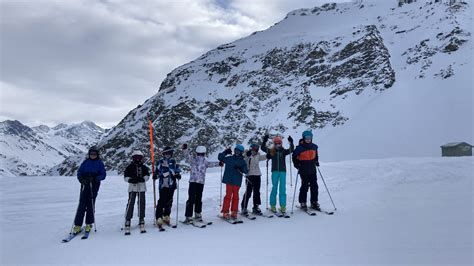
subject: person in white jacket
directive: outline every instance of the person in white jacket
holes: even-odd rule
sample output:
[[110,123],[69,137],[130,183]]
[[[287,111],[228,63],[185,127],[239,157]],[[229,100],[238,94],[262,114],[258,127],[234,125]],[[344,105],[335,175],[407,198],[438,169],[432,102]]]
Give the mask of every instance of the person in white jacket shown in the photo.
[[141,151],[135,150],[132,154],[132,162],[126,167],[124,174],[124,181],[129,183],[128,191],[129,195],[128,203],[126,207],[125,222],[125,234],[130,233],[130,225],[134,210],[135,200],[138,195],[138,202],[139,224],[141,232],[145,232],[145,224],[144,220],[145,216],[145,201],[146,183],[149,179],[150,172],[148,167],[143,164],[143,160],[144,156]]
[[258,205],[261,205],[260,189],[261,183],[261,172],[259,162],[267,159],[265,155],[261,155],[259,152],[259,144],[251,144],[250,149],[246,153],[245,160],[248,166],[249,170],[246,180],[246,190],[243,198],[241,203],[242,215],[248,215],[248,203],[253,191],[253,204],[252,213],[258,215],[263,215]]
[[195,151],[196,151],[196,156],[190,154],[189,150],[187,150],[187,144],[183,144],[182,148],[185,154],[186,162],[190,165],[191,169],[190,174],[188,194],[188,199],[186,202],[185,219],[185,223],[193,223],[192,213],[194,208],[195,217],[194,215],[194,221],[202,222],[202,195],[204,187],[205,181],[205,177],[207,168],[220,166],[220,162],[209,162],[205,156],[207,151],[206,147],[202,146],[198,146]]

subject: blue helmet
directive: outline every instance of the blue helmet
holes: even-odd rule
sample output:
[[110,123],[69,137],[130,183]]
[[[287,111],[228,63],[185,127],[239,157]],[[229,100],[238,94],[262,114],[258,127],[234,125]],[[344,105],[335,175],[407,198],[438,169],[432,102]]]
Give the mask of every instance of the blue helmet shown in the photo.
[[234,149],[234,150],[238,150],[242,153],[243,153],[245,149],[243,145],[239,144],[237,144]]
[[306,136],[307,137],[313,138],[313,134],[311,130],[305,130],[302,134],[303,140]]

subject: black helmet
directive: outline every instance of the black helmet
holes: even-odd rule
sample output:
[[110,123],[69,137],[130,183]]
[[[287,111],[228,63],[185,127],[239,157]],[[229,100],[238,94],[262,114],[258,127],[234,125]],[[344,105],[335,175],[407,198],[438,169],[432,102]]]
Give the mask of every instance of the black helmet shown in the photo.
[[174,150],[170,147],[168,145],[167,148],[166,146],[162,152],[163,155],[169,154],[170,156],[174,156],[173,155]]
[[99,149],[95,146],[94,146],[90,147],[90,148],[88,152],[88,157],[90,158],[91,155],[96,155],[98,159],[100,155]]

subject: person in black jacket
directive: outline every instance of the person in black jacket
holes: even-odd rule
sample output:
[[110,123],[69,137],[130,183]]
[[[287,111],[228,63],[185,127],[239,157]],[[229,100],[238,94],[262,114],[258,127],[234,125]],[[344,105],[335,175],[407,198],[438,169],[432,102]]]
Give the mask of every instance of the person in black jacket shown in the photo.
[[276,203],[277,193],[279,196],[280,212],[284,214],[286,211],[286,161],[285,157],[293,152],[294,148],[293,140],[291,136],[288,137],[288,141],[290,144],[290,148],[288,149],[283,148],[282,143],[282,137],[278,135],[273,137],[273,146],[271,149],[267,148],[266,144],[270,136],[265,135],[262,142],[261,146],[261,150],[266,153],[266,158],[271,159],[272,163],[272,188],[270,196],[270,211],[277,212]]
[[127,235],[130,231],[130,226],[133,215],[135,200],[138,195],[138,202],[137,202],[139,218],[139,224],[141,232],[145,232],[145,224],[144,220],[145,216],[145,208],[146,200],[145,202],[146,183],[149,179],[149,168],[143,164],[144,154],[140,151],[137,150],[132,153],[132,161],[125,170],[124,175],[124,181],[129,183],[128,194],[129,192],[129,197],[128,202],[126,207],[125,222],[125,232]]

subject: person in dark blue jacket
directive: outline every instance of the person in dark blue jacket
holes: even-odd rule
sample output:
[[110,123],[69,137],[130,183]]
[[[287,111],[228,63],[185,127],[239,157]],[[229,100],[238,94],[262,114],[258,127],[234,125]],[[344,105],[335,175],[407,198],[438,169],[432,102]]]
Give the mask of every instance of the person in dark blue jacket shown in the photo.
[[[218,160],[225,163],[225,168],[223,177],[222,182],[226,184],[226,194],[223,201],[222,210],[223,218],[228,219],[237,219],[238,208],[239,198],[239,190],[242,184],[243,174],[248,174],[248,168],[243,156],[244,148],[242,144],[237,144],[234,150],[234,155],[232,155],[232,150],[229,148],[222,152],[218,154]],[[231,213],[229,216],[229,207],[231,209]]]
[[318,146],[313,143],[313,135],[311,130],[305,130],[302,135],[302,140],[293,153],[292,157],[295,168],[297,168],[301,179],[301,186],[299,196],[299,202],[302,209],[307,209],[307,196],[308,188],[310,188],[311,192],[310,198],[311,208],[319,211],[320,207],[318,201],[318,189],[316,167],[319,167],[319,163]]
[[182,179],[180,174],[181,170],[179,166],[173,158],[172,158],[174,150],[170,147],[166,147],[162,152],[163,158],[159,160],[156,164],[155,176],[153,176],[153,180],[159,179],[159,200],[158,200],[155,214],[156,224],[161,228],[164,223],[170,226],[170,217],[173,200],[174,191],[176,190],[177,186],[177,180]]
[[78,180],[81,184],[80,198],[74,222],[73,234],[80,234],[85,215],[86,224],[85,231],[90,232],[92,228],[92,225],[95,221],[95,204],[101,181],[106,178],[106,172],[105,167],[100,157],[99,150],[95,147],[91,147],[88,152],[88,157],[81,164],[77,173]]

